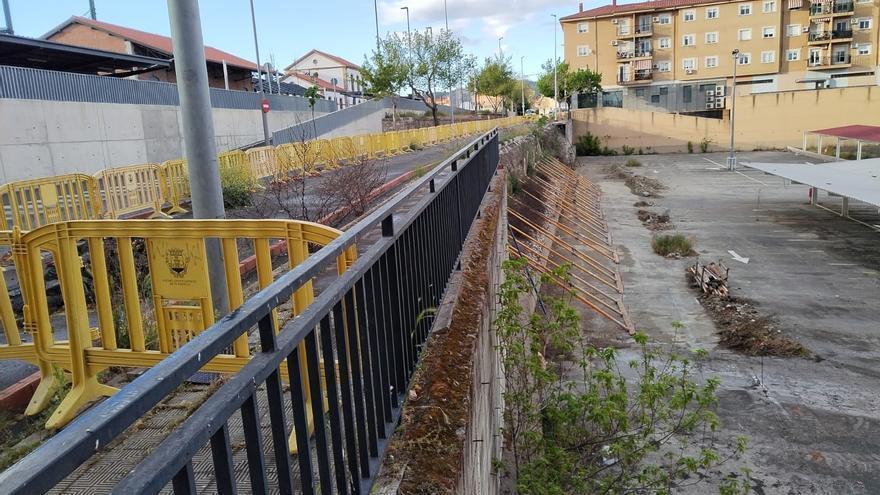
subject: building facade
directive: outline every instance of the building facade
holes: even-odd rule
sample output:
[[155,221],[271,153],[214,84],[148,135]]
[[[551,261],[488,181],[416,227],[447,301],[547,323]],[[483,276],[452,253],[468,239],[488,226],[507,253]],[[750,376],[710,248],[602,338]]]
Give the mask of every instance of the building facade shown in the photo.
[[[737,94],[878,84],[878,0],[656,0],[622,5],[613,4],[575,13],[561,19],[565,45],[564,58],[574,70],[588,67],[602,73],[603,105],[685,112],[698,112],[724,108],[736,62]],[[739,49],[738,60],[732,54]]]
[[362,78],[360,74],[361,67],[341,57],[318,50],[314,48],[285,68],[285,81],[308,86],[317,85],[323,97],[337,102],[341,109],[364,101]]

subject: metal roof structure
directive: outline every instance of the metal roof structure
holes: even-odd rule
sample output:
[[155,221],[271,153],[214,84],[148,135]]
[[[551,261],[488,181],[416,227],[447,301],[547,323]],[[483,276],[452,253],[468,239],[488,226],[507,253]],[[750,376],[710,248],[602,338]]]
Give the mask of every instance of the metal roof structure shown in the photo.
[[809,133],[838,137],[848,139],[855,139],[869,141],[880,142],[880,126],[864,125],[849,125],[845,126],[809,131]]
[[70,45],[51,41],[4,34],[0,34],[0,65],[89,74],[110,74],[122,71],[127,76],[133,71],[141,72],[170,67],[170,61],[152,57],[119,53],[96,49]]
[[748,163],[742,165],[802,184],[847,198],[853,199],[880,207],[880,158],[852,161],[854,160],[815,164]]

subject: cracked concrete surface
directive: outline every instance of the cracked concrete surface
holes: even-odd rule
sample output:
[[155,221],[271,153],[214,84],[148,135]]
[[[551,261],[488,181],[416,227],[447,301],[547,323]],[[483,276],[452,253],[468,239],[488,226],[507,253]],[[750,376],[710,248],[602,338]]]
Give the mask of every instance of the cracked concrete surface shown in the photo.
[[[751,468],[754,492],[769,494],[880,494],[880,270],[879,232],[808,204],[807,188],[744,167],[734,174],[723,169],[723,153],[636,156],[644,165],[631,171],[658,179],[668,187],[648,210],[662,212],[668,208],[675,231],[694,236],[699,254],[705,261],[723,259],[731,268],[731,293],[754,299],[763,313],[775,316],[784,330],[815,353],[818,359],[748,357],[717,347],[716,327],[685,281],[684,270],[694,259],[668,260],[651,252],[651,233],[638,221],[633,203],[645,199],[633,195],[621,180],[605,179],[605,165],[626,160],[621,157],[581,158],[579,172],[602,185],[605,215],[622,259],[620,267],[626,288],[625,303],[636,326],[664,345],[687,349],[704,348],[711,352],[704,371],[721,379],[719,415],[724,423],[721,438],[745,435],[750,443],[743,461],[724,465],[722,474],[738,471],[742,465]],[[634,355],[626,336],[593,317],[587,323],[589,331],[606,342],[621,346],[621,360]],[[805,158],[782,152],[740,153],[740,161],[803,162]],[[861,206],[853,212],[863,221],[880,225],[877,209]],[[747,265],[732,260],[728,249],[751,259]],[[839,199],[820,195],[820,202],[828,206],[839,206]],[[714,492],[703,483],[686,491],[690,493]],[[751,386],[754,375],[762,377],[766,391]],[[675,334],[671,322],[680,320],[686,328]]]

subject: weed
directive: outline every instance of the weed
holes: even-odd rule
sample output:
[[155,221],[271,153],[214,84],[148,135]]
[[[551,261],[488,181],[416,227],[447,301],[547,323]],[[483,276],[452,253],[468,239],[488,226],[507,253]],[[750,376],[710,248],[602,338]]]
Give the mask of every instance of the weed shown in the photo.
[[663,256],[675,255],[682,256],[687,256],[693,251],[694,240],[682,234],[665,234],[652,237],[651,243],[652,247],[656,254]]
[[710,145],[713,141],[709,138],[704,137],[701,141],[699,147],[700,145],[700,152],[703,153],[707,153],[709,150]]
[[694,147],[692,142],[688,141],[687,144],[687,150],[689,154],[692,154],[694,151]]
[[642,163],[639,161],[635,159],[628,159],[625,164],[626,167],[641,167]]
[[623,154],[628,156],[634,154],[636,149],[627,145],[623,145],[621,150]]
[[225,166],[220,168],[221,183],[224,203],[227,208],[240,208],[252,205],[252,193],[256,185],[249,171],[243,167],[229,166]]
[[522,185],[520,180],[518,176],[512,173],[508,175],[508,194],[512,196],[518,194],[522,189]]

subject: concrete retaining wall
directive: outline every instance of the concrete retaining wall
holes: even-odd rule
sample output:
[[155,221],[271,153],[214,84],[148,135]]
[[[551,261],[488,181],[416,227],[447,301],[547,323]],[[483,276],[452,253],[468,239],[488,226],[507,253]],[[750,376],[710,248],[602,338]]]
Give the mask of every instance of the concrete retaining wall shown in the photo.
[[[880,125],[880,87],[861,87],[755,94],[737,97],[736,122],[736,141],[738,149],[751,150],[758,148],[777,149],[801,145],[804,131],[854,124]],[[573,111],[574,131],[575,139],[589,132],[602,138],[603,144],[618,151],[623,145],[660,152],[678,152],[686,150],[687,142],[691,142],[697,151],[702,139],[708,139],[712,149],[726,149],[729,142],[730,120],[714,119],[636,110],[604,107],[596,109],[581,109]]]
[[[156,162],[179,158],[184,156],[180,107],[165,105],[149,105],[38,100],[0,99],[0,183],[75,172],[94,173],[105,168],[134,164]],[[226,151],[262,139],[262,122],[259,110],[215,108],[213,112],[217,146],[219,151]],[[271,111],[269,115],[270,129],[279,129],[309,118],[311,113],[291,111]]]

